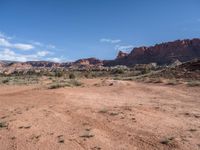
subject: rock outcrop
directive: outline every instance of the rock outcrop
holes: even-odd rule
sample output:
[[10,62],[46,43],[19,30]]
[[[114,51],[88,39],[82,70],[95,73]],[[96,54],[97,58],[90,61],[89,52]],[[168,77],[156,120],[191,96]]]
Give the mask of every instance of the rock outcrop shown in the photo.
[[4,61],[0,61],[0,68],[8,69],[12,70],[36,68],[60,68],[80,69],[78,68],[85,69],[98,68],[105,67],[122,65],[123,66],[134,66],[137,64],[147,64],[168,65],[172,64],[175,66],[179,65],[183,62],[189,61],[196,58],[200,58],[200,39],[194,39],[190,40],[186,39],[188,40],[179,40],[172,42],[157,44],[155,46],[147,47],[141,47],[135,48],[128,54],[121,51],[117,55],[116,59],[112,60],[104,60],[104,61],[94,58],[92,58],[80,59],[74,62],[56,63],[57,62],[43,61],[36,61],[20,62]]
[[128,53],[127,53],[120,51],[119,52],[116,59],[122,59],[128,56]]
[[157,44],[155,46],[147,47],[143,47],[135,48],[127,55],[126,56],[119,59],[118,58],[114,60],[109,61],[105,61],[105,65],[107,66],[124,65],[128,66],[132,66],[136,64],[148,64],[154,62],[160,65],[170,64],[172,62],[176,60],[178,60],[182,62],[188,61],[196,58],[200,58],[200,39],[193,39],[191,40],[179,40],[172,42]]
[[94,65],[103,65],[103,61],[100,60],[95,58],[88,58],[84,59],[80,59],[74,62],[73,64],[76,65],[83,65],[87,66]]

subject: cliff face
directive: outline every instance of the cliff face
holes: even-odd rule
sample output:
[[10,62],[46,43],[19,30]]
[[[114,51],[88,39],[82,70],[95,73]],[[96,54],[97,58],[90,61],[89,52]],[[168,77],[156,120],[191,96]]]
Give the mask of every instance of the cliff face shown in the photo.
[[58,63],[46,61],[27,61],[29,62],[24,62],[27,64],[32,66],[33,67],[58,67],[61,65]]
[[177,40],[177,41],[158,44],[154,46],[148,47],[141,47],[135,48],[128,54],[121,51],[120,50],[115,60],[104,60],[104,61],[94,58],[92,58],[80,59],[74,62],[58,63],[46,61],[36,61],[20,62],[4,61],[0,61],[0,68],[4,68],[8,67],[15,68],[21,68],[44,67],[66,67],[64,68],[73,67],[83,67],[104,66],[111,66],[120,65],[133,66],[137,64],[143,64],[156,63],[160,65],[170,64],[176,61],[185,62],[185,61],[189,61],[196,58],[200,58],[200,39],[194,39],[190,40]]
[[120,51],[119,52],[116,59],[122,59],[128,56],[128,53],[127,53]]
[[118,59],[118,56],[116,60],[106,61],[105,64],[107,66],[120,65],[124,65],[131,66],[137,64],[146,64],[150,63],[155,62],[161,65],[165,64],[169,64],[175,60],[178,60],[182,62],[191,60],[195,58],[200,58],[200,39],[193,39],[191,40],[176,40],[178,41],[164,43],[149,47],[143,47],[135,48],[125,57]]
[[87,66],[92,65],[103,65],[103,62],[101,60],[94,58],[88,58],[84,59],[80,59],[74,62],[73,64],[76,65],[83,65]]

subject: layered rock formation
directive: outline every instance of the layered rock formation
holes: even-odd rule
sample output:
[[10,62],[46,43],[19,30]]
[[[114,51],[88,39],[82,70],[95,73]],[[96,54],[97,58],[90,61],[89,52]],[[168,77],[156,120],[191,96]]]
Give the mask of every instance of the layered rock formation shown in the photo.
[[80,59],[74,62],[73,64],[76,65],[86,65],[84,66],[91,65],[103,65],[103,61],[100,60],[95,58],[88,58],[84,59]]
[[120,51],[119,52],[116,59],[122,59],[128,56],[128,53],[127,53]]
[[135,48],[128,54],[121,51],[117,55],[116,59],[112,60],[104,60],[104,61],[94,58],[92,58],[80,59],[74,62],[58,63],[46,61],[38,61],[18,62],[4,61],[0,61],[0,68],[12,68],[13,70],[17,69],[40,68],[55,68],[59,67],[66,68],[93,68],[105,66],[105,67],[110,66],[124,65],[127,66],[134,66],[137,64],[146,64],[155,63],[159,65],[167,65],[171,64],[175,62],[179,62],[179,64],[182,62],[189,61],[196,58],[200,58],[200,39],[194,39],[190,40],[179,40],[172,42],[157,44],[155,46],[147,47],[141,47]]
[[134,48],[129,54],[122,57],[118,57],[114,60],[109,61],[105,61],[105,65],[107,66],[124,65],[128,66],[132,66],[136,64],[146,64],[154,62],[160,65],[169,64],[174,61],[177,60],[183,62],[191,60],[195,58],[200,58],[200,39],[194,39],[190,40],[179,40],[172,42],[163,43],[155,45],[156,46]]

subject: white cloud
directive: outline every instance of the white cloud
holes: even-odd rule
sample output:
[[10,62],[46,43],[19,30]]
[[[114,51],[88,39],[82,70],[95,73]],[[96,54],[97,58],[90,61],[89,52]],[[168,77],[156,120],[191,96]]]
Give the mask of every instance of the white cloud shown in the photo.
[[43,46],[43,44],[39,42],[35,41],[31,41],[29,42],[36,46]]
[[25,55],[16,53],[13,51],[7,48],[2,51],[0,51],[0,60],[4,60],[19,61],[23,61],[21,62],[28,61],[29,59],[33,60],[37,60],[37,55]]
[[34,45],[35,46],[36,46],[49,49],[54,49],[57,47],[55,45],[51,44],[46,44],[36,41],[30,41],[30,43]]
[[[25,62],[26,61],[31,61],[29,60],[35,61],[43,59],[45,60],[46,59],[42,57],[44,57],[52,53],[48,51],[39,51],[33,54],[23,54],[17,53],[14,51],[10,49],[6,48],[4,50],[0,50],[0,60],[4,60],[19,61]],[[61,61],[61,59],[57,58],[53,58],[51,59],[57,62]]]
[[30,50],[34,48],[34,46],[30,44],[26,44],[18,43],[17,44],[13,44],[12,43],[11,48],[15,48],[21,50]]
[[53,58],[48,58],[48,60],[55,62],[61,62],[63,60],[60,58],[55,57]]
[[0,38],[10,39],[14,38],[12,37],[6,36],[4,33],[0,32]]
[[11,46],[10,42],[7,40],[3,38],[0,38],[0,46],[7,47]]
[[[47,60],[51,61],[60,62],[64,60],[64,58],[62,57],[56,56],[55,53],[51,50],[56,48],[56,46],[51,44],[44,44],[40,42],[36,41],[32,41],[30,40],[27,42],[16,42],[15,39],[9,37],[4,34],[5,33],[0,32],[0,60],[22,61],[27,61],[34,60],[32,61],[43,60]],[[25,52],[21,52],[23,51],[27,51]],[[22,51],[20,51],[21,49]]]
[[119,39],[111,39],[103,38],[99,40],[101,41],[99,42],[102,42],[114,44],[121,42],[121,40]]
[[116,45],[115,48],[117,50],[123,50],[128,51],[126,50],[131,50],[135,47],[132,45]]
[[30,44],[16,43],[14,43],[14,44],[10,42],[6,39],[2,37],[0,39],[0,46],[9,48],[13,48],[21,50],[30,50],[34,48],[34,46]]
[[42,57],[46,56],[50,54],[52,54],[52,52],[48,51],[38,51],[37,54],[38,56]]
[[50,44],[45,47],[52,49],[56,48],[56,46],[54,45]]

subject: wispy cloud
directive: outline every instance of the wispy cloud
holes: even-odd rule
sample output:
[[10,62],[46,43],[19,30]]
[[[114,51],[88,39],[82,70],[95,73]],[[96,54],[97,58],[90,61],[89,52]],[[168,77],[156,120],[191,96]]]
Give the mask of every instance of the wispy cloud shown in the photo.
[[38,51],[37,53],[31,54],[21,54],[14,51],[10,49],[6,48],[2,50],[0,50],[0,60],[6,60],[17,61],[21,61],[23,62],[32,60],[33,61],[42,60],[40,59],[51,61],[57,62],[61,62],[63,60],[60,58],[55,57],[51,58],[47,57],[48,58],[44,58],[44,56],[48,56],[51,52],[47,51]]
[[37,46],[50,49],[55,49],[57,47],[55,45],[51,44],[46,44],[36,41],[31,41],[29,42],[35,46]]
[[30,44],[16,43],[18,44],[10,44],[12,45],[9,47],[14,48],[21,50],[30,50],[34,48],[34,46]]
[[42,57],[46,56],[50,54],[54,54],[52,52],[44,50],[45,51],[38,51],[37,54],[38,56]]
[[121,42],[121,40],[119,39],[113,39],[103,38],[99,40],[101,41],[100,42],[108,43],[115,44]]
[[38,58],[38,55],[33,55],[35,54],[30,55],[20,54],[13,51],[7,48],[1,51],[0,52],[0,60],[7,60],[16,61],[20,61],[24,62],[30,60],[38,60],[39,56]]
[[55,50],[56,46],[52,44],[46,44],[36,41],[30,41],[30,40],[27,42],[16,42],[16,40],[19,41],[15,38],[11,38],[4,34],[5,33],[0,32],[0,60],[23,61],[22,62],[34,60],[32,61],[43,60],[58,62],[64,61],[64,57],[60,57],[53,52]]
[[40,42],[34,41],[30,41],[30,43],[36,46],[42,46],[44,45]]
[[115,48],[117,50],[121,50],[128,51],[133,49],[135,47],[132,45],[116,45]]
[[20,43],[11,43],[10,41],[3,37],[0,37],[0,46],[9,48],[13,48],[21,50],[30,50],[34,48],[34,46],[30,44]]
[[51,58],[47,58],[48,61],[58,62],[62,62],[64,60],[60,57],[61,58],[55,57]]
[[48,47],[47,48],[53,49],[57,47],[56,46],[51,44],[50,44],[46,46]]
[[13,37],[8,36],[6,35],[2,32],[0,32],[0,38],[2,38],[9,39],[9,40],[13,38]]

